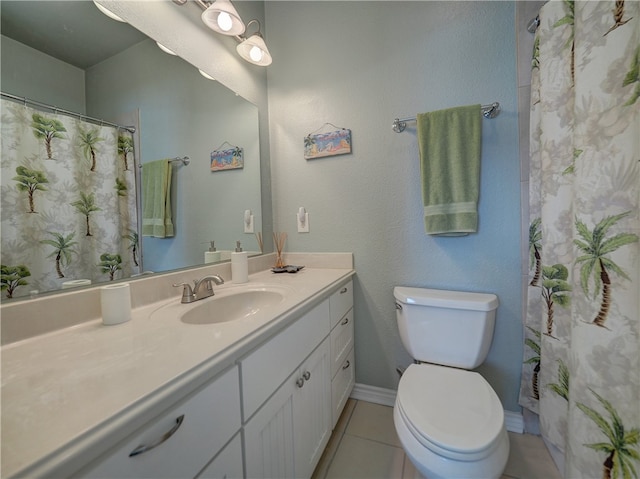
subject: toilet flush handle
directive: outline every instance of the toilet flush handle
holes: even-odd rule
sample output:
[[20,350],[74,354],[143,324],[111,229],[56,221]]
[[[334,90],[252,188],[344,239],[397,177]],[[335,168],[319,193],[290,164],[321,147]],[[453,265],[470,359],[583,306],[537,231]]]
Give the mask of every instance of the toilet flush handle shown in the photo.
[[395,307],[397,310],[401,310],[403,309],[401,305],[397,302],[395,303]]

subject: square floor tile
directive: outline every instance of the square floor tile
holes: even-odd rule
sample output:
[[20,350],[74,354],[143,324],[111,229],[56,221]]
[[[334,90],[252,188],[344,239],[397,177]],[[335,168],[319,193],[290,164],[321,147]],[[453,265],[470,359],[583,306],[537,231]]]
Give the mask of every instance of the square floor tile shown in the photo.
[[509,459],[504,474],[508,476],[520,479],[561,479],[561,475],[556,468],[555,464],[548,451],[541,437],[528,434],[509,433],[510,447]]
[[402,449],[375,441],[345,434],[327,472],[326,479],[336,479],[340,478],[351,479],[386,479],[402,477],[402,473],[405,454]]
[[350,419],[356,404],[356,401],[352,399],[348,399],[344,409],[334,429],[327,445],[314,471],[311,479],[324,479],[335,454],[339,447],[348,423]]
[[396,447],[402,447],[396,433],[393,421],[393,408],[391,407],[362,401],[358,401],[347,427],[346,433],[351,435],[376,441]]

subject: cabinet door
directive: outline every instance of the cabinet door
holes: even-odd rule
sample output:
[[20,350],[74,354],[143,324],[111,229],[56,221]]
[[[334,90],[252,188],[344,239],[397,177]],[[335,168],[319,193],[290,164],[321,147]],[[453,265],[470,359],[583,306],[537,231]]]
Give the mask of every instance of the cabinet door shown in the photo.
[[310,477],[328,441],[331,431],[331,408],[329,348],[329,342],[327,337],[321,344],[283,384],[276,392],[258,411],[247,424],[244,431],[245,439],[246,474],[248,478],[301,478]]
[[330,377],[329,342],[328,337],[311,355],[300,367],[297,385],[297,392],[294,398],[294,461],[296,478],[306,478],[310,477],[327,444],[332,430]]
[[293,403],[297,388],[295,383],[299,376],[296,370],[276,392],[258,411],[247,424],[244,429],[246,468],[246,478],[294,478],[293,455]]

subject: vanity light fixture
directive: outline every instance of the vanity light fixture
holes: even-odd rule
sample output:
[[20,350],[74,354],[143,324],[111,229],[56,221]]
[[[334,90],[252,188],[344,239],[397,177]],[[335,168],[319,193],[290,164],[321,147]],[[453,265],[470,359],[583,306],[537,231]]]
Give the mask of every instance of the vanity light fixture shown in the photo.
[[128,23],[126,21],[102,5],[96,2],[96,0],[93,0],[94,5],[104,14],[110,18],[117,21],[124,23]]
[[236,48],[239,55],[248,62],[261,66],[269,66],[272,62],[272,58],[265,43],[262,35],[260,31],[260,25],[259,21],[254,19],[249,22],[247,26],[248,26],[255,22],[258,26],[258,31],[247,38],[240,38],[243,40]]
[[225,35],[234,36],[241,35],[245,30],[245,26],[241,18],[235,8],[229,0],[215,0],[202,14],[201,19],[208,27],[217,32]]
[[[246,27],[238,13],[230,0],[194,0],[194,3],[201,7],[204,11],[201,16],[202,20],[208,27],[217,32],[226,35],[234,37],[239,44],[236,49],[239,55],[245,60],[253,64],[260,66],[269,66],[272,62],[272,58],[260,30],[260,22],[255,19],[249,21]],[[257,24],[257,31],[248,37],[243,36],[245,29],[254,23]],[[172,0],[176,4],[182,6],[190,2],[186,0]]]

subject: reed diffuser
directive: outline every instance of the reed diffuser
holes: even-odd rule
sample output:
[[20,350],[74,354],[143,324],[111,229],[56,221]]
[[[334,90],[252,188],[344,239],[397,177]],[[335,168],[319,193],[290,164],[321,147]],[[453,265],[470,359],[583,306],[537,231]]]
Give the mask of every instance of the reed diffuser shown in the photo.
[[259,247],[260,253],[264,253],[263,244],[262,233],[260,232],[255,233],[255,234],[257,241]]
[[282,256],[287,237],[287,233],[280,233],[274,232],[273,237],[276,250],[276,261],[275,268],[282,268],[286,266]]

